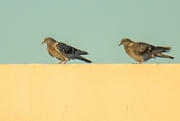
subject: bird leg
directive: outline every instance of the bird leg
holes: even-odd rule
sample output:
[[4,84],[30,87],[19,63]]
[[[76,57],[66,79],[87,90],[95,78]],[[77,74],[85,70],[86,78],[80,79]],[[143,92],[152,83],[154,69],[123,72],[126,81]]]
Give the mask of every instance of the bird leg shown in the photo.
[[143,62],[144,61],[140,61],[139,64],[142,64]]
[[57,64],[60,64],[64,61],[61,61]]
[[66,64],[67,60],[63,63]]

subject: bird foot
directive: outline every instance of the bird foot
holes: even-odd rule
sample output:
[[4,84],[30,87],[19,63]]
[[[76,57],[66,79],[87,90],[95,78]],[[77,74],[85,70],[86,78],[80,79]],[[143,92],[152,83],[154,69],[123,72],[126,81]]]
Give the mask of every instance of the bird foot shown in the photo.
[[57,64],[60,64],[64,61],[61,61]]
[[65,65],[67,61],[65,61],[64,63]]
[[144,61],[140,61],[139,64],[142,64],[143,62]]

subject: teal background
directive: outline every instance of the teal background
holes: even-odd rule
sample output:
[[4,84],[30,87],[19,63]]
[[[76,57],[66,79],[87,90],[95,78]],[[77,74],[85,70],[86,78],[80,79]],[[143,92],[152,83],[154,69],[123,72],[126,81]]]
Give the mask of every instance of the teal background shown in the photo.
[[[172,47],[172,51],[168,54],[175,57],[175,60],[158,58],[159,59],[152,59],[145,63],[179,63],[180,61],[180,0],[113,0],[40,0],[0,0],[0,32],[1,37],[0,41],[1,45],[0,50],[1,55],[0,60],[0,64],[27,64],[36,63],[51,64],[60,62],[55,58],[53,58],[48,54],[46,45],[41,43],[45,37],[52,37],[58,41],[63,42],[80,49],[89,52],[89,55],[83,56],[97,63],[101,64],[108,63],[136,63],[136,61],[129,57],[125,52],[123,46],[118,46],[122,38],[129,38],[135,41],[139,41],[161,46],[168,46]],[[81,64],[85,62],[77,60],[72,60],[66,63],[69,64]]]

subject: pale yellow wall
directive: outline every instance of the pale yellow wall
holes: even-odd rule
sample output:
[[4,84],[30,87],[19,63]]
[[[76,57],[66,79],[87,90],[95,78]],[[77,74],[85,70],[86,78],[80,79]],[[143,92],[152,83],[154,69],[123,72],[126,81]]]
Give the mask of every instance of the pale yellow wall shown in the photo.
[[0,65],[0,121],[180,121],[180,64],[164,64],[160,65],[132,64],[85,64],[77,65],[73,64],[61,65],[53,64],[55,65],[32,64],[27,65]]

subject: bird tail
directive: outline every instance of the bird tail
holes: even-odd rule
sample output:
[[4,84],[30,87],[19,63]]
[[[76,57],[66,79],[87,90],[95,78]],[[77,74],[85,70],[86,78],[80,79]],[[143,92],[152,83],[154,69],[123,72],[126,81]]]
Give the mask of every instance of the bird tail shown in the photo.
[[171,47],[169,47],[157,46],[155,50],[150,53],[152,57],[156,57],[167,58],[174,59],[174,57],[172,56],[168,56],[170,55],[163,54],[163,52],[169,52],[171,49]]
[[78,50],[74,53],[78,55],[84,55],[88,54],[88,52],[80,50]]
[[75,58],[86,62],[89,63],[93,62],[79,55],[76,55]]
[[156,50],[162,50],[162,52],[170,52],[167,50],[171,50],[171,47],[158,46],[157,46]]
[[158,46],[160,48],[166,49],[167,50],[171,50],[171,47]]
[[158,56],[157,57],[167,58],[174,59],[174,57],[173,56],[165,55],[167,54],[158,53],[154,55]]
[[166,47],[160,46],[156,46],[155,49],[149,54],[158,54],[164,52],[169,52],[171,49],[171,47]]

